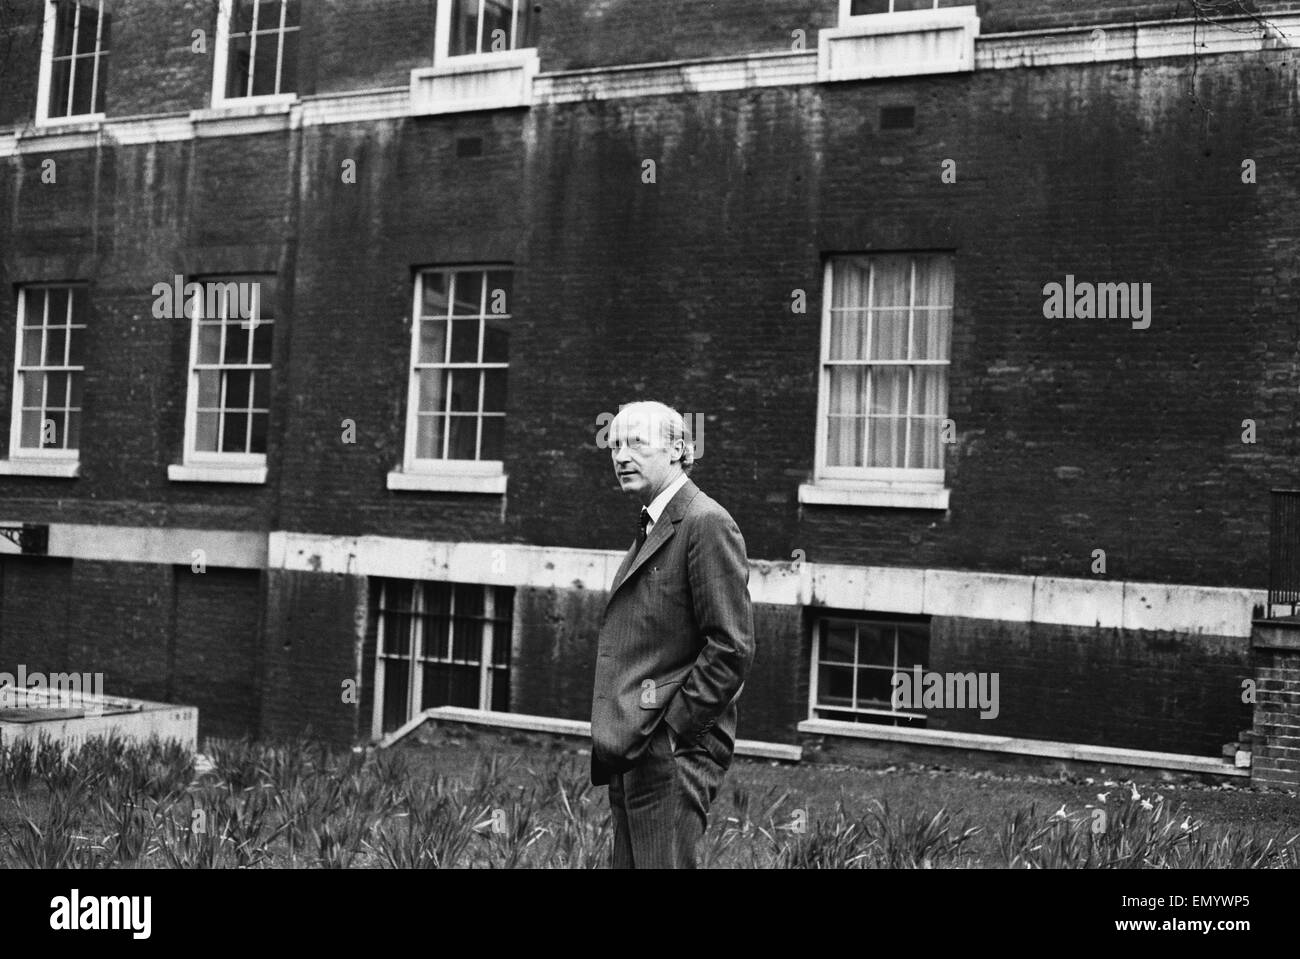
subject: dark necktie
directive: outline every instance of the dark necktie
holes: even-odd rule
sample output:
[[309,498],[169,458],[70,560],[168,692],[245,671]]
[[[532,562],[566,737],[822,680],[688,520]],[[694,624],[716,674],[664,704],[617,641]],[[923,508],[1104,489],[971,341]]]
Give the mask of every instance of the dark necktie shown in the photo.
[[647,526],[650,521],[650,515],[647,508],[642,507],[639,520],[639,526],[636,541],[636,549],[634,555],[639,552],[647,537]]

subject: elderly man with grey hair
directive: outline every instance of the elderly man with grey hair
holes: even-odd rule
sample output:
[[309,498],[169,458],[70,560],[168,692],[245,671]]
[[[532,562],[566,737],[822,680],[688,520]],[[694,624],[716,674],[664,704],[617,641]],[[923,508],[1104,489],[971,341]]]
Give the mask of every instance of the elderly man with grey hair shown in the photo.
[[607,785],[614,827],[613,864],[614,868],[694,868],[697,847],[735,748],[738,698],[755,651],[751,602],[747,590],[749,570],[743,537],[729,513],[690,480],[695,445],[680,413],[658,402],[639,402],[624,406],[609,425],[608,442],[619,487],[641,503],[637,535],[612,583],[599,634],[592,712],[592,782]]

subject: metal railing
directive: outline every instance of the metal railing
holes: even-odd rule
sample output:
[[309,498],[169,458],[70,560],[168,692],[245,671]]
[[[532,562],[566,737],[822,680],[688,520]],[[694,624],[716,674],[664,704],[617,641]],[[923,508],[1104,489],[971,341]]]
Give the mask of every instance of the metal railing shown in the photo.
[[1271,494],[1271,507],[1269,549],[1269,573],[1267,618],[1300,614],[1300,489],[1272,489]]

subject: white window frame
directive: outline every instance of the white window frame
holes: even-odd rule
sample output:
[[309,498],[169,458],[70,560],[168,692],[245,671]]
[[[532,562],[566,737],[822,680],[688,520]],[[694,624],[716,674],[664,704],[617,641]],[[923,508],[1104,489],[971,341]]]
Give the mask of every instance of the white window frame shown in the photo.
[[[450,55],[451,17],[454,0],[439,0],[436,13],[434,63],[439,66],[453,64],[468,66],[476,64],[496,65],[505,60],[531,60],[537,58],[537,47],[522,47],[512,46],[502,51],[494,52],[490,50],[469,54]],[[512,38],[518,31],[520,7],[533,0],[513,0]],[[483,46],[483,0],[479,0],[479,48]]]
[[[814,483],[800,485],[799,502],[808,504],[880,506],[947,509],[949,491],[944,487],[946,469],[831,466],[827,465],[830,385],[831,326],[835,256],[828,256],[824,264],[815,445]],[[869,365],[928,366],[951,368],[951,327],[947,360],[925,360],[871,361]],[[908,396],[909,414],[904,418],[907,431],[905,451],[910,445],[912,392],[909,380]],[[911,327],[915,293],[915,265],[912,268],[908,342],[911,342]],[[868,258],[891,254],[872,253],[859,254]],[[903,255],[925,255],[921,252],[899,252]],[[871,302],[872,289],[869,285],[867,304]],[[941,442],[940,455],[945,453]]]
[[[182,463],[169,466],[169,479],[176,481],[250,483],[264,483],[267,475],[267,453],[196,451],[197,431],[197,406],[199,390],[198,364],[201,308],[195,309],[187,302],[185,311],[190,327],[190,340],[187,374],[187,390]],[[222,357],[221,369],[247,367],[252,373],[264,369],[274,376],[274,355],[267,364],[238,364],[229,368],[224,362],[224,333],[219,353]],[[254,327],[250,332],[250,342],[256,328],[264,325],[275,326],[280,320],[277,309],[275,317],[263,321],[257,314],[249,320],[237,320],[240,325]],[[255,274],[220,274],[192,280],[206,289],[208,283],[232,282],[235,276],[247,277]],[[268,449],[270,443],[268,411]],[[258,303],[259,309],[261,304],[259,289]]]
[[[34,122],[39,126],[53,126],[73,124],[100,123],[107,117],[104,111],[55,117],[50,116],[50,99],[53,80],[53,64],[57,24],[57,0],[45,0],[44,20],[38,78],[37,103]],[[78,0],[78,12],[82,6],[97,6],[98,12],[95,63],[95,73],[92,83],[92,107],[97,100],[100,87],[100,64],[112,51],[100,53],[105,0]],[[73,92],[76,84],[70,84],[69,95]]]
[[[841,719],[836,716],[822,716],[821,712],[886,717],[897,719],[926,719],[928,714],[911,710],[891,708],[886,709],[857,707],[858,669],[862,667],[858,658],[860,649],[860,628],[865,625],[887,626],[895,628],[893,653],[894,657],[892,673],[900,672],[898,660],[899,641],[896,630],[899,625],[913,625],[912,623],[872,617],[857,618],[827,614],[817,616],[813,623],[808,709],[808,719],[826,722],[839,722],[849,725],[857,725],[853,721]],[[823,624],[833,623],[852,624],[855,628],[854,648],[852,705],[845,707],[838,707],[819,703],[820,651]],[[902,664],[903,671],[910,672],[914,664]],[[867,664],[868,668],[886,669],[873,664]]]
[[[233,16],[233,0],[219,0],[219,9],[215,42],[213,80],[211,104],[213,108],[247,105],[252,106],[263,105],[292,104],[298,100],[299,91],[239,97],[226,97],[225,91],[229,65],[229,49],[230,27]],[[300,39],[299,50],[301,54],[301,24],[290,28],[284,26],[287,15],[287,4],[281,4],[281,26],[277,33],[279,48],[276,66],[278,87],[283,65],[283,41],[287,30],[298,30]],[[256,18],[264,0],[258,0],[254,23],[256,28]]]
[[[408,382],[402,468],[388,473],[388,489],[499,494],[505,492],[506,480],[503,460],[430,459],[417,457],[419,382],[417,367],[419,360],[420,328],[424,278],[429,273],[449,274],[510,272],[513,286],[514,266],[507,264],[472,264],[428,267],[416,270],[413,292],[410,353],[406,369]],[[480,295],[479,356],[483,352],[486,318],[493,317],[509,321],[514,317],[513,304],[509,304],[506,314],[487,314],[489,290],[485,288]],[[506,371],[508,385],[510,362],[478,362],[462,364],[443,364],[442,368],[497,369]],[[480,379],[477,420],[481,421],[484,415],[482,410],[484,385]],[[447,346],[450,350],[451,330],[449,326]],[[477,445],[481,445],[481,426]]]
[[[29,293],[34,290],[62,289],[79,291],[83,296],[89,297],[89,285],[84,283],[33,283],[19,287],[12,386],[12,398],[8,460],[0,461],[0,475],[36,475],[63,478],[72,478],[79,474],[80,449],[53,448],[53,449],[22,447],[22,363],[25,332],[24,328]],[[64,365],[63,372],[82,375],[83,403],[81,410],[84,424],[84,379],[86,367],[84,362],[78,366]],[[41,370],[53,369],[44,365],[44,352],[42,343]],[[89,323],[80,327],[83,337]],[[69,348],[65,340],[65,355]],[[65,420],[65,439],[67,427]]]
[[[385,672],[387,658],[405,659],[408,664],[406,722],[423,713],[423,666],[425,662],[424,624],[427,614],[425,610],[425,588],[434,583],[416,579],[412,584],[412,626],[414,634],[405,647],[407,655],[383,653],[386,581],[381,583],[376,609],[377,624],[375,645],[372,714],[372,736],[377,739],[383,736],[383,711],[386,691]],[[495,631],[500,628],[513,629],[513,623],[503,624],[495,622],[499,587],[483,584],[446,583],[452,591],[447,615],[450,629],[455,612],[456,585],[470,585],[484,590],[483,628],[480,640],[478,665],[479,669],[478,712],[495,713],[491,706],[498,671],[509,682],[511,664],[501,667],[494,665],[492,656],[495,642]],[[455,665],[455,660],[447,660],[446,664]]]
[[871,14],[859,14],[855,15],[851,13],[853,0],[840,0],[839,11],[839,22],[841,26],[860,21],[863,17],[880,16],[888,16],[897,13],[911,13],[939,9],[939,0],[931,0],[931,6],[927,8],[919,8],[919,10],[911,10],[899,11],[894,9],[897,0],[888,0],[890,9],[886,12]]

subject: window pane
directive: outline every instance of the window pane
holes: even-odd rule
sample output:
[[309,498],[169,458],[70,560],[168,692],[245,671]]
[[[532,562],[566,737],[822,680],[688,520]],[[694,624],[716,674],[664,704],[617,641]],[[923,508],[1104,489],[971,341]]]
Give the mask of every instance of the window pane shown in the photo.
[[267,410],[270,406],[270,371],[258,371],[253,373],[253,408]]
[[253,29],[254,8],[257,0],[232,0],[233,4],[230,28],[232,33],[247,32]]
[[872,315],[872,324],[870,350],[870,358],[884,360],[907,360],[909,311],[905,309],[875,311]]
[[69,382],[70,395],[69,404],[70,408],[80,409],[82,406],[82,394],[84,375],[83,373],[78,372],[68,374]]
[[480,460],[503,460],[505,420],[503,417],[485,417],[482,421],[482,431]]
[[265,454],[267,450],[267,439],[269,423],[269,413],[251,413],[250,417],[251,427],[251,437],[248,452]]
[[483,353],[483,361],[489,363],[508,363],[509,341],[508,321],[489,317],[485,322]]
[[21,444],[23,448],[39,448],[40,444],[42,416],[40,410],[23,410],[21,417]]
[[906,392],[909,370],[904,367],[877,367],[872,369],[870,379],[870,406],[866,412],[877,415],[896,415],[906,413],[907,396]]
[[506,411],[507,391],[507,370],[485,370],[483,374],[484,380],[484,389],[483,412],[502,412]]
[[498,52],[511,49],[513,45],[512,40],[513,18],[513,0],[484,0],[484,21],[482,33],[482,51],[487,52]]
[[443,411],[444,407],[446,383],[451,374],[447,371],[438,369],[425,369],[417,371],[418,383],[417,410],[422,413],[437,412]]
[[859,626],[858,644],[858,665],[867,664],[892,667],[894,662],[895,629],[892,625],[864,623]]
[[43,388],[44,374],[37,372],[25,372],[18,374],[21,378],[22,392],[21,406],[26,407],[41,407],[43,398]]
[[226,379],[226,385],[225,408],[230,409],[242,409],[251,408],[250,395],[252,376],[248,370],[230,370],[225,373]]
[[56,7],[56,29],[54,51],[55,57],[64,57],[73,53],[74,32],[75,20],[77,13],[77,4],[68,0],[61,0]]
[[247,430],[248,426],[248,414],[241,412],[227,412],[223,419],[222,452],[243,453],[248,452]]
[[277,93],[289,93],[296,92],[298,88],[297,73],[300,31],[296,30],[284,31],[283,50],[280,62],[280,79]]
[[831,667],[821,666],[818,672],[818,700],[819,704],[848,706],[852,705],[853,671],[851,667]]
[[537,46],[537,33],[538,19],[534,10],[534,3],[529,0],[516,0],[517,9],[517,26],[514,47],[519,48],[530,48]]
[[46,378],[45,403],[47,407],[61,408],[67,406],[68,373],[47,373]]
[[73,450],[79,449],[80,429],[80,423],[82,414],[78,411],[71,411],[67,414],[66,421],[66,449]]
[[873,468],[904,468],[905,419],[900,417],[870,417],[868,424],[868,461],[866,465]]
[[228,50],[227,78],[225,96],[230,99],[248,96],[248,89],[250,65],[251,40],[249,36],[231,37]]
[[829,662],[854,663],[854,651],[855,629],[852,625],[832,624],[824,624],[823,629],[819,654],[821,660]]
[[453,289],[454,301],[452,305],[453,316],[470,316],[477,317],[481,315],[483,308],[482,296],[483,292],[484,274],[480,272],[460,272],[454,275]]
[[477,53],[478,0],[454,0],[451,15],[449,46],[449,55],[455,55]]
[[874,270],[872,281],[872,307],[877,308],[906,308],[910,303],[911,277],[911,257],[903,255],[879,256],[873,260]]
[[489,315],[502,316],[507,316],[513,313],[513,294],[512,290],[513,276],[512,271],[501,270],[487,272],[487,299],[485,312]]
[[446,348],[447,320],[420,320],[418,352],[418,363],[441,363],[446,362]]
[[830,333],[829,358],[835,360],[860,360],[866,358],[866,345],[868,314],[866,310],[854,310],[838,311],[833,309],[830,316],[831,329]]
[[423,316],[446,316],[448,312],[447,274],[431,272],[422,274],[422,296],[421,311]]
[[381,606],[386,611],[396,610],[403,611],[408,611],[412,610],[413,582],[405,580],[382,580],[383,591],[381,598]]
[[858,309],[868,307],[868,295],[870,275],[868,260],[853,258],[841,258],[833,262],[833,284],[831,309]]
[[452,416],[449,420],[449,451],[448,455],[449,459],[470,460],[476,459],[477,427],[477,417],[471,416]]
[[272,360],[272,350],[274,323],[266,321],[261,321],[256,324],[250,332],[253,343],[252,363],[270,364]]
[[407,721],[408,686],[410,674],[408,660],[385,660],[384,671],[383,729],[390,732]]
[[40,366],[42,353],[42,328],[23,328],[23,353],[22,364],[29,367]]
[[884,13],[889,12],[889,8],[890,0],[852,0],[850,12],[851,15],[862,15]]
[[452,411],[477,412],[479,401],[479,388],[480,372],[476,370],[458,370],[447,373],[450,383],[449,387],[451,402],[450,408]]
[[217,452],[218,424],[218,412],[198,412],[196,416],[196,441],[195,446],[197,452]]
[[65,412],[60,409],[46,409],[45,416],[45,421],[42,425],[42,447],[47,448],[63,448],[64,442]]
[[827,451],[828,466],[860,467],[864,465],[863,455],[863,445],[866,427],[866,417],[839,417],[831,416],[828,422]]
[[417,416],[416,441],[416,457],[422,459],[441,459],[443,454],[442,448],[443,442],[442,423],[445,418],[441,416],[421,414]]
[[66,327],[48,327],[46,331],[44,364],[48,366],[61,366],[65,365],[66,356],[65,352],[66,346]]
[[942,421],[938,419],[913,417],[910,421],[909,453],[907,466],[911,468],[926,469],[942,469],[940,434]]
[[69,291],[65,288],[51,288],[46,291],[48,302],[48,324],[52,326],[65,326],[68,321]]
[[870,708],[890,708],[893,688],[891,682],[892,670],[869,669],[858,669],[858,706]]
[[54,118],[69,116],[69,104],[68,100],[72,74],[72,60],[61,60],[53,62],[51,73],[51,88],[49,108],[49,115]]
[[215,364],[219,362],[220,356],[222,323],[215,323],[201,322],[199,327],[198,364]]
[[476,318],[469,320],[451,320],[451,339],[450,362],[455,363],[474,363],[479,361],[478,346],[480,321]]
[[83,4],[82,6],[76,47],[76,51],[81,54],[93,53],[96,49],[97,27],[98,20],[97,5]]
[[949,359],[949,347],[951,336],[951,310],[918,310],[914,312],[913,322],[911,359],[944,360]]
[[917,367],[912,370],[912,414],[943,417],[946,413],[946,397],[947,369],[943,367]]
[[250,331],[239,321],[226,322],[225,344],[223,362],[227,364],[245,364],[249,362]]
[[80,366],[84,364],[84,345],[85,330],[73,328],[67,332],[68,344],[68,364],[74,366]]
[[828,412],[832,415],[858,415],[866,413],[866,388],[868,373],[866,367],[848,366],[836,366],[829,369],[830,388]]

